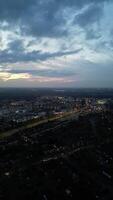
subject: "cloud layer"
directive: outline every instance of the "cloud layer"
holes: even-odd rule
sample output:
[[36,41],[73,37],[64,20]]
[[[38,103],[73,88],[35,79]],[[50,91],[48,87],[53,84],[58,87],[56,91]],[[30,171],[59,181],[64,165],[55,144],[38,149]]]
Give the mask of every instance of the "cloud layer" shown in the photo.
[[[53,86],[57,86],[60,87],[64,85],[67,87],[88,87],[88,85],[94,87],[113,87],[113,80],[109,81],[112,73],[113,55],[112,57],[113,47],[113,36],[112,38],[113,28],[112,21],[113,13],[112,15],[113,4],[112,0],[44,0],[17,0],[19,1],[11,0],[1,0],[0,5],[0,86],[15,85],[21,86],[19,79],[31,86],[45,86],[44,83],[51,86],[47,83],[52,82]],[[101,74],[105,74],[106,70],[108,71],[108,77],[105,77],[105,81]]]

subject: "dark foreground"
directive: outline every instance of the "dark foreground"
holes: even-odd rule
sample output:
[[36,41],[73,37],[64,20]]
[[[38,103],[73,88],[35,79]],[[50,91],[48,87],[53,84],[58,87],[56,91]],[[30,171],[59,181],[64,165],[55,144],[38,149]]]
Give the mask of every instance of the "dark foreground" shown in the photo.
[[84,199],[91,200],[95,199],[104,200],[113,200],[113,114],[109,112],[106,113],[96,114],[80,117],[79,120],[73,120],[60,122],[60,121],[43,125],[18,133],[6,139],[0,141],[0,200],[18,200],[22,199],[27,200],[59,200],[77,199],[75,200]]

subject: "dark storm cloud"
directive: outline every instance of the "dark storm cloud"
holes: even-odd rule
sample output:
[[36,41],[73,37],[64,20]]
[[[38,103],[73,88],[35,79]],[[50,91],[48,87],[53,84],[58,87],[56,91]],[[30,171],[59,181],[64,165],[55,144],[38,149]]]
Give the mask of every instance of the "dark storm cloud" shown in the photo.
[[82,13],[76,16],[78,17],[75,18],[75,22],[81,26],[81,27],[88,26],[91,24],[95,23],[93,22],[98,22],[100,18],[102,15],[102,7],[100,5],[96,5],[94,4],[90,6],[89,5],[88,9],[87,9]]
[[19,1],[13,0],[1,0],[0,3],[0,20],[2,21],[6,20],[7,21],[11,24],[19,25],[21,29],[24,34],[30,34],[36,36],[58,37],[59,37],[68,33],[68,31],[65,26],[66,22],[66,20],[63,14],[63,11],[67,8],[73,8],[73,10],[76,14],[77,9],[84,7],[86,5],[92,4],[95,6],[94,7],[83,15],[78,17],[78,22],[79,24],[84,26],[86,24],[86,20],[84,19],[88,19],[88,21],[93,22],[100,17],[102,5],[100,9],[100,7],[97,5],[101,5],[101,3],[105,2],[109,2],[111,0],[17,0]]
[[36,1],[37,0],[16,0],[18,1],[14,0],[1,0],[0,3],[0,18],[4,20],[15,20],[21,18],[22,15],[23,17],[24,12],[26,12],[30,6],[31,7]]
[[99,28],[95,29],[94,30],[94,26],[93,26],[95,23],[99,25],[100,19],[102,18],[103,14],[103,8],[101,4],[91,4],[91,5],[81,13],[76,16],[74,22],[74,24],[78,24],[79,26],[85,30],[86,37],[86,41],[87,40],[99,39],[101,36],[101,34],[99,32]]
[[46,60],[50,58],[60,57],[68,55],[76,54],[80,52],[81,50],[82,52],[82,49],[78,49],[73,51],[59,51],[51,53],[49,52],[44,52],[46,53],[39,51],[34,51],[26,53],[24,50],[25,50],[23,46],[23,44],[21,40],[16,40],[14,41],[10,43],[9,42],[9,46],[8,49],[4,50],[5,51],[0,51],[0,63],[11,63],[22,62],[35,61],[33,62],[38,61],[42,61]]

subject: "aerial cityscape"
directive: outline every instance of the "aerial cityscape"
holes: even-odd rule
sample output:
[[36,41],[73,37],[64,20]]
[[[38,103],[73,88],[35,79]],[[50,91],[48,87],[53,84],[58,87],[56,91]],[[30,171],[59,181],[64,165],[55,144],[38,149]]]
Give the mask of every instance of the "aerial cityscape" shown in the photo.
[[0,200],[85,200],[113,200],[113,0],[0,0]]
[[[60,89],[0,89],[0,117],[0,198],[4,200],[10,198],[14,200],[17,199],[36,199],[43,200],[48,199],[52,200],[63,199],[80,199],[84,198],[91,199],[103,199],[107,200],[113,198],[113,192],[112,188],[113,184],[113,169],[112,171],[113,162],[113,89]],[[10,93],[10,98],[7,97]]]

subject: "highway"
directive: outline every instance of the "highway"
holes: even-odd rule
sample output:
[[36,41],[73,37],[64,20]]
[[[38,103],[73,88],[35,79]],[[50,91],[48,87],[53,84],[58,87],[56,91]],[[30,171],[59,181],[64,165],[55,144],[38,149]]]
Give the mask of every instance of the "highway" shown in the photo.
[[[13,129],[2,133],[0,133],[0,139],[3,139],[13,135],[20,131],[24,131],[25,129],[29,129],[34,127],[38,127],[37,126],[45,124],[49,122],[61,121],[63,125],[63,121],[65,120],[69,121],[67,120],[73,120],[78,119],[79,116],[84,116],[90,113],[91,112],[87,112],[87,111],[83,109],[80,111],[74,111],[66,112],[62,114],[61,114],[58,116],[54,116],[44,119],[36,121],[37,120],[33,121],[35,122],[31,121],[29,123],[22,126],[18,128]],[[45,132],[49,131],[49,129],[47,130],[47,129],[43,131]],[[52,128],[55,129],[55,128],[56,127]]]
[[[29,129],[37,126],[45,124],[49,122],[54,122],[58,120],[58,121],[60,120],[67,120],[75,118],[79,118],[78,117],[80,113],[79,112],[71,111],[69,112],[67,112],[59,116],[53,116],[49,118],[40,120],[39,122],[39,120],[34,122],[32,121],[33,122],[29,122],[29,124],[26,124],[18,128],[14,129],[1,133],[0,134],[0,139],[3,139],[11,136],[19,132],[20,131],[24,131],[25,129]],[[49,129],[47,129],[42,132],[50,131],[49,130]],[[55,129],[55,128],[56,127],[52,128]],[[63,121],[62,122],[63,125]]]

